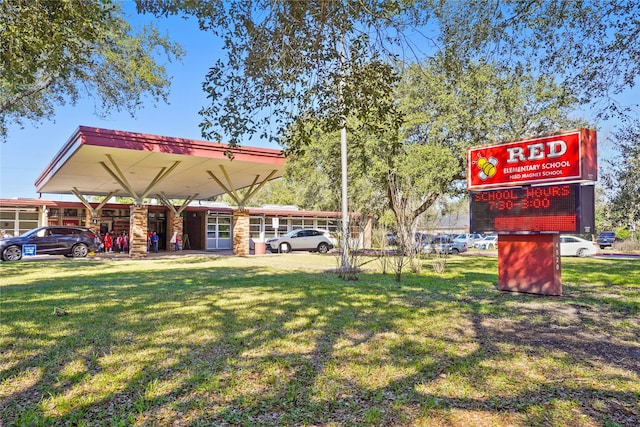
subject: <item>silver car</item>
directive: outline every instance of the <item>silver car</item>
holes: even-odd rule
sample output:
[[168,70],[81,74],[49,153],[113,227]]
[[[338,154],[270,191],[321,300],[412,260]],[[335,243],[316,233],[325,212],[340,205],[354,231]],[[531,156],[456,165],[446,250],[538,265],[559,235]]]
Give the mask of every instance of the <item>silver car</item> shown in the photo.
[[439,253],[458,254],[467,251],[467,246],[465,242],[455,240],[449,236],[437,236],[431,240],[431,242],[423,244],[423,252],[428,254],[429,253]]
[[480,234],[474,233],[463,233],[465,234],[460,234],[454,237],[454,241],[458,242],[462,242],[466,244],[467,247],[474,247],[475,242],[481,240],[484,236]]
[[272,252],[277,252],[286,253],[295,250],[302,250],[322,253],[326,253],[331,249],[337,245],[337,240],[326,230],[306,228],[293,230],[282,236],[277,238],[271,238],[266,241],[267,248]]

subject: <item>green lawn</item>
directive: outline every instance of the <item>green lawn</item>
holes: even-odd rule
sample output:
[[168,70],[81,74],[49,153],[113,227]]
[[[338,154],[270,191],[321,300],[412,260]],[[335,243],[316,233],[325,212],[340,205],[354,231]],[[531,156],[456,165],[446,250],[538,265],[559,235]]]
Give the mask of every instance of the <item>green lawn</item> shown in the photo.
[[72,425],[77,426],[323,425],[524,426],[640,426],[640,260],[563,259],[564,297],[550,297],[496,291],[497,259],[488,257],[450,257],[444,274],[435,274],[427,259],[422,274],[404,273],[402,283],[374,271],[375,263],[356,281],[343,281],[327,271],[337,265],[334,256],[289,254],[247,258],[200,255],[141,260],[100,259],[0,263],[0,426]]

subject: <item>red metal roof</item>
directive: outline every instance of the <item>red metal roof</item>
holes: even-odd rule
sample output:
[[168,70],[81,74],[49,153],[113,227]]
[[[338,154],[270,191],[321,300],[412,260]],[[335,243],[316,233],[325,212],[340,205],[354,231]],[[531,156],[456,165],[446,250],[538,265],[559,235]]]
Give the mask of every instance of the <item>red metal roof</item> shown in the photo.
[[[134,192],[139,195],[152,188],[147,197],[153,197],[160,192],[170,199],[185,199],[198,193],[197,199],[207,199],[227,192],[209,175],[209,170],[227,186],[236,189],[248,187],[268,178],[272,179],[282,176],[285,160],[280,150],[246,147],[231,149],[225,144],[212,142],[80,126],[69,139],[35,182],[36,190],[41,193],[72,194],[74,188],[84,195],[107,195],[114,191],[116,196],[131,196],[107,169],[121,172],[121,176]],[[227,151],[233,154],[232,160],[226,155]],[[166,171],[164,179],[157,178]]]

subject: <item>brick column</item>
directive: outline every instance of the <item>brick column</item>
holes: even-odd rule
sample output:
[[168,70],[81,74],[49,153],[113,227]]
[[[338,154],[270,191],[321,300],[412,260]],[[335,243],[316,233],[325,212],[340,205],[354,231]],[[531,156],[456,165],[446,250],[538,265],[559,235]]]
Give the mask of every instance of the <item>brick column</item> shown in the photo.
[[138,206],[132,205],[130,209],[130,230],[129,234],[130,238],[130,256],[133,258],[141,258],[147,256],[147,239],[148,217],[148,206]]
[[[177,234],[180,244],[180,248],[182,248],[183,232],[183,218],[179,215],[175,215],[172,210],[169,210],[168,227],[168,236],[170,241],[173,234],[177,232]],[[168,251],[175,251],[175,243],[168,243]]]
[[233,235],[233,255],[246,256],[250,254],[249,235],[250,228],[249,226],[250,222],[249,211],[239,209],[234,211],[233,216],[233,227],[232,231]]
[[[95,216],[92,215],[92,210],[85,208],[85,226],[90,229],[95,233],[98,234],[100,230],[101,215],[101,211],[98,211],[98,214]],[[94,222],[95,219],[95,224]]]

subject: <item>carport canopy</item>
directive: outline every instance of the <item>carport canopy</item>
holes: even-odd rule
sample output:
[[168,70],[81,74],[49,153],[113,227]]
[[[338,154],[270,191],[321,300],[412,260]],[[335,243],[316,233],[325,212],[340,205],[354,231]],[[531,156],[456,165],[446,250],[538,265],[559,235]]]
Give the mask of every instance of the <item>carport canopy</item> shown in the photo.
[[[37,192],[42,193],[133,197],[137,204],[145,198],[203,200],[226,193],[230,194],[239,205],[243,205],[265,182],[282,176],[285,162],[284,155],[279,150],[250,147],[242,147],[231,149],[225,144],[220,143],[80,126],[57,154],[35,182]],[[247,195],[240,197],[235,190],[248,188]]]

